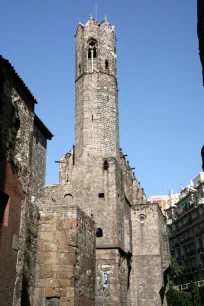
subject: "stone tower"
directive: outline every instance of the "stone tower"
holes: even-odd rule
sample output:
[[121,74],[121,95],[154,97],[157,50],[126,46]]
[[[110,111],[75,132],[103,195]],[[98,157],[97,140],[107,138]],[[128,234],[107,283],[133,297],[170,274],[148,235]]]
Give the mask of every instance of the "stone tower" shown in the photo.
[[[108,305],[122,305],[127,299],[128,276],[130,272],[130,261],[132,249],[131,223],[132,184],[135,179],[130,167],[119,148],[118,105],[116,40],[115,28],[111,26],[106,17],[101,24],[91,18],[85,25],[79,24],[76,34],[76,78],[75,121],[75,148],[61,159],[60,168],[60,182],[65,187],[64,195],[68,194],[68,201],[72,201],[94,219],[96,226],[96,305],[100,305],[101,299]],[[108,278],[108,286],[104,292],[103,281],[104,276]]]
[[[74,280],[72,284],[74,293],[72,297],[66,296],[72,298],[78,306],[90,305],[103,306],[161,306],[159,291],[163,285],[163,271],[166,267],[167,250],[164,235],[163,217],[157,206],[148,204],[144,193],[119,145],[117,67],[116,44],[116,36],[114,27],[109,24],[106,17],[101,24],[90,17],[86,25],[79,23],[76,34],[75,126],[75,144],[71,150],[61,157],[60,164],[60,184],[46,186],[44,198],[38,201],[40,212],[40,224],[53,216],[57,221],[57,231],[65,231],[70,239],[66,240],[66,235],[57,232],[51,235],[40,234],[38,243],[42,258],[41,262],[47,262],[47,252],[45,257],[44,248],[40,249],[42,244],[49,238],[57,251],[57,256],[53,255],[54,261],[54,269],[71,269],[69,265],[73,263],[73,274]],[[77,256],[71,259],[66,246],[77,251]],[[51,236],[56,237],[61,237],[65,243],[57,242],[57,248]],[[61,279],[55,279],[59,274],[54,274],[53,284],[60,283]],[[42,283],[42,292],[44,292],[44,280],[39,279],[36,284]],[[58,254],[63,252],[63,264]],[[66,217],[73,218],[67,224]],[[41,233],[44,227],[40,225],[39,229]],[[68,286],[65,291],[70,294]],[[64,298],[63,291],[60,300]]]
[[75,119],[75,134],[76,156],[76,162],[79,157],[90,155],[105,157],[113,157],[118,159],[119,155],[118,115],[118,93],[117,82],[116,51],[116,37],[114,27],[111,27],[106,18],[101,24],[92,19],[89,20],[86,25],[79,24],[76,34],[76,84]]

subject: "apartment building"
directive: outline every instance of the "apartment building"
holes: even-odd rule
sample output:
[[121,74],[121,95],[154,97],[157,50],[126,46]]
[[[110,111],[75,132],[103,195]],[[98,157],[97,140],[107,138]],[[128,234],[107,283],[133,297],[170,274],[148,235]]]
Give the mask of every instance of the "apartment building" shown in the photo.
[[204,172],[200,172],[195,178],[186,188],[181,189],[179,199],[177,203],[166,210],[167,222],[167,232],[168,230],[171,257],[175,257],[177,261],[182,268],[182,276],[177,281],[177,285],[184,285],[192,282],[198,282],[198,285],[204,285]]

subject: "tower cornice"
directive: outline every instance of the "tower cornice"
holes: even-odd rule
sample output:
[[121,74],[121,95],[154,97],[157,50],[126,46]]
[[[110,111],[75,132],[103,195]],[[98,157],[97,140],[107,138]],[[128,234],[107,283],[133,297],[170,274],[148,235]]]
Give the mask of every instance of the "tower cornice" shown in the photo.
[[75,83],[84,76],[86,75],[97,74],[102,74],[110,76],[115,79],[116,83],[117,84],[118,84],[117,79],[117,77],[113,74],[108,73],[101,70],[97,71],[91,72],[83,72],[77,79],[76,77]]

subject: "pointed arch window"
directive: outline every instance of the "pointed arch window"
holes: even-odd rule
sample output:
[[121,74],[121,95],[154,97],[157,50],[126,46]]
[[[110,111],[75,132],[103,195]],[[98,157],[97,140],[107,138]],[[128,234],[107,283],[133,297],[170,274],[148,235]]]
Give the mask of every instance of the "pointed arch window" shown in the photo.
[[105,160],[103,166],[104,170],[108,170],[109,166],[108,162],[109,161]]
[[88,51],[88,59],[93,59],[97,57],[96,42],[97,41],[92,40],[89,42]]

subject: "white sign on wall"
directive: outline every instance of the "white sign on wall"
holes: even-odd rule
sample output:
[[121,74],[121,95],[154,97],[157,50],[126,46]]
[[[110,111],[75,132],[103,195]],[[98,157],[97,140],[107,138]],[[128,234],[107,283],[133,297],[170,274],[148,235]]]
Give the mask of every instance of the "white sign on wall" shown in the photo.
[[107,272],[103,272],[103,287],[106,288],[108,287],[108,273]]

